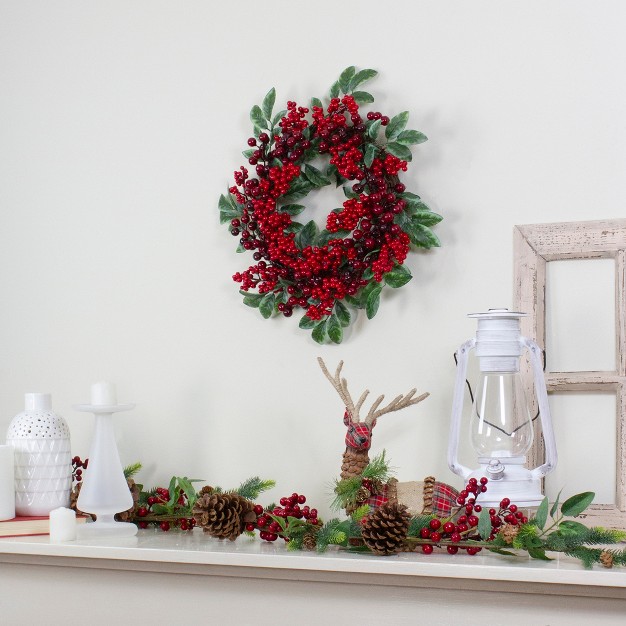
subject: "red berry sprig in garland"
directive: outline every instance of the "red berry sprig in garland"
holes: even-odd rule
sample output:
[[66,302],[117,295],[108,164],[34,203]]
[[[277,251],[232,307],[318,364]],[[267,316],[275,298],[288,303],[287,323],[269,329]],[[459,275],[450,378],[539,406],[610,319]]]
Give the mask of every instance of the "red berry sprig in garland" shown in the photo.
[[[364,310],[370,320],[377,313],[383,284],[398,289],[412,278],[404,264],[411,245],[425,249],[440,245],[438,238],[429,228],[443,219],[425,205],[418,196],[407,191],[399,176],[411,159],[410,145],[425,142],[427,137],[416,130],[405,130],[409,112],[403,112],[391,118],[376,112],[361,113],[359,105],[375,101],[371,94],[354,89],[378,73],[369,69],[358,71],[352,66],[345,70],[330,91],[330,101],[326,108],[318,98],[312,98],[310,109],[289,101],[286,109],[272,116],[276,91],[271,88],[260,107],[255,105],[250,113],[255,135],[248,140],[249,149],[243,153],[254,168],[254,176],[243,166],[234,175],[235,183],[219,201],[221,222],[228,223],[231,234],[239,239],[240,251],[252,251],[255,264],[232,277],[240,285],[245,304],[259,309],[265,319],[277,313],[289,318],[298,307],[305,312],[299,324],[302,329],[311,329],[314,341],[340,343],[352,317],[345,303]],[[304,225],[293,220],[306,206],[294,202],[333,182],[342,187],[345,198],[341,207],[326,216],[326,228],[320,232],[313,219]],[[329,155],[329,163],[324,173],[309,163],[321,155]]]

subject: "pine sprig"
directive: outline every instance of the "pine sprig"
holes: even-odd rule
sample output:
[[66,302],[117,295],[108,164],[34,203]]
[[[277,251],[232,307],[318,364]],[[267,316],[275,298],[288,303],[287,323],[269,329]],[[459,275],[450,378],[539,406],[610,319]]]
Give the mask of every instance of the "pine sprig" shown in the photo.
[[345,508],[348,506],[353,506],[356,502],[357,495],[362,483],[362,478],[359,476],[336,481],[334,491],[335,497],[330,507],[336,510]]
[[142,464],[139,462],[129,465],[124,468],[123,472],[126,479],[130,478],[137,474],[142,468]]
[[330,544],[337,545],[343,545],[347,540],[346,532],[342,528],[343,523],[337,518],[333,518],[324,524],[317,535],[317,540],[316,544],[318,553],[324,552]]
[[255,500],[263,492],[273,488],[276,483],[272,480],[262,480],[256,476],[250,478],[245,481],[234,491],[239,495],[249,500]]
[[386,452],[384,449],[381,454],[378,455],[366,466],[361,475],[361,479],[368,479],[374,481],[387,482],[392,477],[393,473],[389,466],[388,461],[386,458]]
[[411,518],[409,523],[408,536],[416,537],[420,535],[420,531],[424,528],[428,526],[431,520],[437,516],[430,514],[423,514]]

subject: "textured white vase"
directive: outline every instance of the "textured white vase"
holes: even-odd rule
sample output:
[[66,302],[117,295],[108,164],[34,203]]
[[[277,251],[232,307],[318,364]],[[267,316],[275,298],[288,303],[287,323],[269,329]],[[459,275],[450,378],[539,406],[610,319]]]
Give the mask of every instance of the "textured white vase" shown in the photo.
[[46,516],[54,509],[69,506],[72,477],[70,435],[68,426],[65,420],[51,410],[51,394],[29,393],[25,395],[25,411],[15,416],[9,426],[7,434],[7,444],[13,445],[15,457],[15,508],[17,516]]

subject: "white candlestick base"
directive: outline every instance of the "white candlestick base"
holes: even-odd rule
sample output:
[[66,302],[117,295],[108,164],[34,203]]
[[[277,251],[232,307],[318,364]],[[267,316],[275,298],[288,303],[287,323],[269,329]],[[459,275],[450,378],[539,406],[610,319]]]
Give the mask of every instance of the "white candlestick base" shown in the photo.
[[131,537],[136,535],[138,531],[138,527],[134,523],[118,522],[114,521],[114,516],[104,515],[99,515],[97,521],[93,523],[82,524],[78,530],[78,539],[95,539],[111,537]]

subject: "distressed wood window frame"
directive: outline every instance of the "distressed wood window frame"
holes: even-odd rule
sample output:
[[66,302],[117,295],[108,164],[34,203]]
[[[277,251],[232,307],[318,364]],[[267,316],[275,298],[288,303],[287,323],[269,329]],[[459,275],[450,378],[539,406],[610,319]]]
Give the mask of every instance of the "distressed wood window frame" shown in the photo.
[[[612,258],[615,262],[616,350],[615,369],[610,371],[545,372],[548,391],[610,391],[616,394],[617,415],[616,460],[616,485],[615,504],[595,504],[587,511],[586,524],[623,528],[626,523],[626,218],[598,221],[520,225],[514,227],[514,305],[516,310],[528,313],[528,317],[522,319],[522,333],[536,341],[541,348],[545,350],[546,316],[546,263],[554,260]],[[534,443],[528,460],[535,467],[543,462],[544,447],[539,424],[536,423]],[[522,374],[533,412],[537,411],[529,359],[525,356],[522,361]]]

